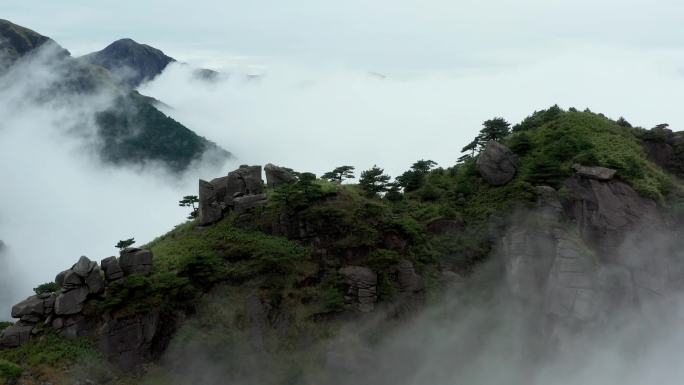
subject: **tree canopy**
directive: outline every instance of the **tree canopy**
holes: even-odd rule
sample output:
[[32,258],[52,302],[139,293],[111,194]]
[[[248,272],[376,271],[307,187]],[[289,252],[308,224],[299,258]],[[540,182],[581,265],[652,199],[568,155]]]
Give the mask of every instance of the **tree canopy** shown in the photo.
[[406,171],[396,179],[399,186],[404,188],[405,192],[415,191],[421,187],[424,184],[425,176],[438,164],[431,160],[425,160],[421,159],[413,164],[410,170]]
[[184,196],[182,200],[179,201],[179,206],[184,207],[191,207],[192,209],[191,213],[188,215],[188,219],[193,219],[197,217],[199,213],[198,212],[198,208],[196,205],[199,201],[198,197],[193,195],[187,195],[189,196]]
[[481,151],[490,140],[499,141],[509,135],[511,132],[510,124],[504,119],[500,117],[495,117],[484,122],[479,134],[474,139],[474,140],[464,147],[461,152],[466,154],[459,158],[459,161],[463,162],[475,156],[477,152]]
[[345,179],[351,179],[355,178],[354,173],[355,167],[351,166],[340,166],[331,171],[326,173],[322,175],[322,179],[328,180],[332,182],[341,183]]
[[121,250],[122,250],[134,244],[135,242],[134,238],[130,238],[125,240],[121,240],[114,246],[117,248]]
[[369,197],[373,197],[388,190],[390,177],[389,175],[384,174],[384,169],[378,167],[375,165],[370,169],[362,172],[359,181],[359,185],[364,192]]

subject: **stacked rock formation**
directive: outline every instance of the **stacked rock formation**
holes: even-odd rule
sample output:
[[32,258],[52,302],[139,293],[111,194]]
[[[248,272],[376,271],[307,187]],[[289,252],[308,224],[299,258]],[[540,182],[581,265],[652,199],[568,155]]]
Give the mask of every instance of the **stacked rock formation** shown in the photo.
[[[262,166],[255,166],[241,165],[238,169],[231,172],[225,177],[216,178],[208,182],[203,180],[199,180],[199,222],[202,227],[220,221],[226,213],[232,210],[239,214],[266,204],[267,200],[264,190],[264,183],[262,179]],[[270,164],[265,167],[268,187],[274,187],[295,182],[296,178],[290,170]]]
[[19,319],[15,324],[4,330],[0,337],[0,349],[18,347],[28,342],[32,335],[39,333],[40,329],[46,327],[54,329],[61,335],[68,338],[75,338],[93,333],[101,321],[101,316],[85,315],[84,308],[89,300],[106,298],[106,287],[132,274],[148,275],[152,272],[153,257],[150,251],[134,248],[126,248],[121,253],[120,258],[110,257],[103,260],[100,266],[83,255],[71,268],[61,272],[54,278],[58,288],[55,292],[36,294],[17,304],[12,308],[12,317]]

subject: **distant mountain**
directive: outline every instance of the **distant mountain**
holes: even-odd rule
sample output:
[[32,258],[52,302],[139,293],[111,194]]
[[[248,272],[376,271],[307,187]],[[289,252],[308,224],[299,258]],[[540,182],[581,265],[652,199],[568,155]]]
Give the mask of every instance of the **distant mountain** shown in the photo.
[[[30,66],[31,54],[38,52],[48,52],[39,59],[46,60],[57,80],[33,90],[30,96],[38,103],[92,95],[105,91],[115,96],[113,105],[96,114],[97,134],[96,146],[103,162],[120,165],[129,164],[143,164],[151,161],[160,162],[173,171],[183,171],[194,161],[203,157],[211,161],[220,162],[231,157],[230,153],[164,114],[155,107],[159,102],[152,98],[141,95],[115,75],[120,72],[115,65],[129,63],[140,63],[141,75],[130,79],[147,79],[159,73],[172,59],[156,49],[130,41],[120,40],[85,60],[72,58],[69,52],[49,38],[5,20],[0,21],[0,76],[14,66]],[[112,69],[91,63],[99,62],[109,65]],[[22,81],[19,79],[4,79],[10,81]],[[50,51],[44,51],[49,44]]]
[[169,64],[176,61],[175,59],[166,55],[160,50],[147,45],[138,43],[130,38],[117,40],[102,50],[88,54],[78,59],[87,63],[101,66],[109,70],[116,81],[129,87],[134,88],[144,82],[152,79],[161,73],[166,67]]

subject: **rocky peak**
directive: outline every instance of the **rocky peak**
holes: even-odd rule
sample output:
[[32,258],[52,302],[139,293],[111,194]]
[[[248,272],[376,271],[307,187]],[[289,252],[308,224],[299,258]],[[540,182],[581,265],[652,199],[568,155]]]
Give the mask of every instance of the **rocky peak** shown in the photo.
[[124,38],[114,42],[102,50],[81,57],[80,60],[103,67],[110,71],[115,79],[120,83],[128,86],[134,88],[144,82],[152,79],[161,73],[166,67],[170,63],[176,60],[166,55],[160,50],[145,44],[141,44],[129,38]]

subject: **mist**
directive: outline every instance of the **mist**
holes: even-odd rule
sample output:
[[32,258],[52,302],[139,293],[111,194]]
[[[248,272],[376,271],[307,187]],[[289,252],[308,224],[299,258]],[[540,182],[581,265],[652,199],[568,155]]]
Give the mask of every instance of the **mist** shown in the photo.
[[0,79],[0,164],[1,198],[3,203],[0,207],[0,237],[8,246],[7,253],[0,256],[3,275],[0,280],[0,319],[8,318],[11,305],[32,294],[32,288],[42,283],[52,281],[57,273],[70,267],[83,254],[96,261],[117,253],[114,246],[118,240],[135,237],[138,245],[142,245],[185,221],[188,211],[177,206],[182,195],[197,194],[197,178],[208,178],[228,172],[223,168],[206,169],[200,162],[180,178],[156,163],[137,167],[116,167],[103,164],[96,153],[98,143],[95,133],[94,114],[108,107],[116,94],[111,90],[103,90],[93,95],[63,94],[48,98],[50,88],[66,76],[53,59],[55,52],[48,46],[37,54],[15,66]]
[[[601,296],[594,299],[608,317],[575,327],[562,334],[550,334],[543,324],[553,322],[538,304],[545,297],[545,288],[531,286],[524,292],[515,293],[502,276],[505,262],[496,252],[487,263],[480,265],[472,275],[451,283],[444,292],[421,311],[408,313],[398,320],[380,307],[374,314],[359,315],[348,321],[328,339],[282,354],[257,346],[249,328],[234,327],[226,337],[220,333],[227,325],[188,321],[161,361],[170,374],[164,381],[175,384],[200,383],[207,385],[232,384],[236,385],[279,384],[286,383],[340,385],[480,385],[499,384],[522,385],[607,385],[680,384],[684,375],[683,343],[684,297],[679,284],[662,293],[647,293],[637,301],[627,305],[617,297]],[[683,267],[677,231],[652,236],[653,242],[636,244],[632,240],[649,231],[645,228],[630,235],[620,250],[624,259],[616,263],[653,270],[653,265],[669,264],[671,269],[678,271]],[[207,298],[213,310],[208,319],[214,321],[235,300],[220,291]],[[607,262],[602,267],[610,270],[613,265]],[[159,383],[149,379],[144,384]],[[543,257],[537,262],[544,265]]]
[[212,64],[225,75],[223,80],[213,83],[199,81],[192,76],[192,66],[172,64],[156,79],[140,88],[142,93],[158,98],[171,107],[165,111],[178,120],[233,152],[243,162],[253,164],[273,163],[320,174],[342,164],[356,165],[358,171],[378,165],[394,177],[406,170],[418,159],[432,159],[444,167],[452,166],[460,155],[460,149],[475,137],[483,121],[500,115],[514,124],[535,111],[557,104],[564,108],[590,109],[616,119],[623,115],[633,124],[649,128],[665,120],[675,127],[684,125],[679,110],[678,100],[684,99],[684,80],[674,59],[684,58],[674,52],[658,51],[649,53],[590,45],[570,52],[557,53],[527,66],[491,67],[424,72],[401,71],[378,73],[335,67],[298,65],[288,61],[266,61],[262,58],[239,58],[217,55],[210,61],[200,60],[193,65]]

